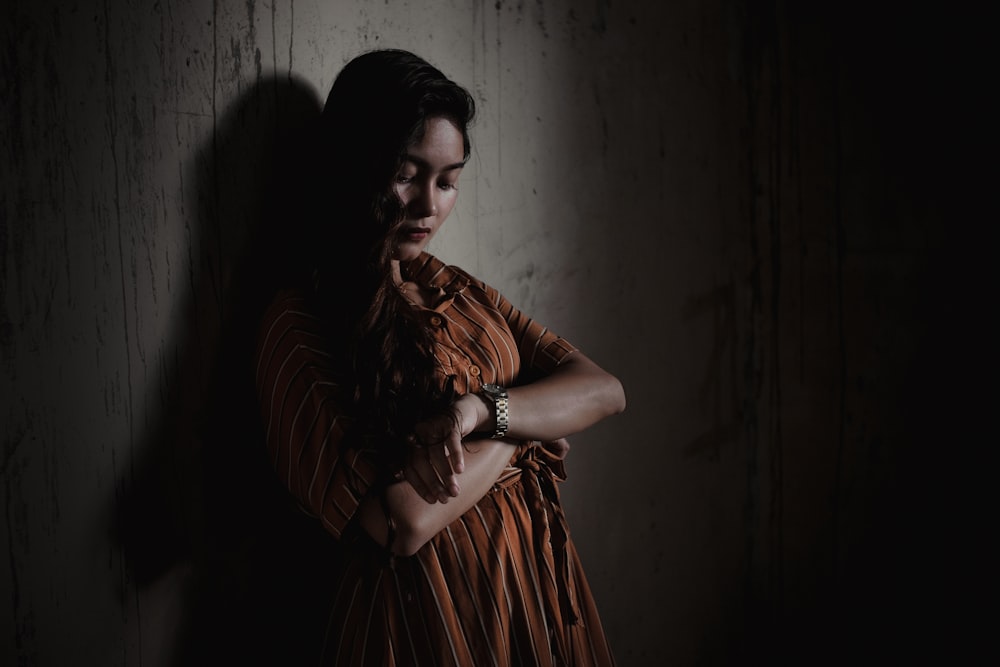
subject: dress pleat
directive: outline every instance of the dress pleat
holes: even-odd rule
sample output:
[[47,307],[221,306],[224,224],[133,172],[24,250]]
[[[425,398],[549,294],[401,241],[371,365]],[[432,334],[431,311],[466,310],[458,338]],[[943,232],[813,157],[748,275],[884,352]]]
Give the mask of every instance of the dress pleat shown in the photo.
[[[307,294],[294,291],[280,294],[264,317],[258,344],[257,385],[270,453],[277,473],[304,511],[317,517],[319,524],[339,542],[341,552],[324,647],[323,665],[359,666],[552,667],[613,665],[613,660],[563,512],[557,486],[565,477],[562,460],[536,442],[523,442],[489,493],[410,557],[391,557],[354,520],[359,504],[389,472],[381,469],[377,442],[349,437],[353,421],[348,388],[321,333],[322,328]],[[493,288],[425,253],[401,267],[404,277],[441,296],[433,307],[418,310],[433,333],[441,382],[451,383],[457,393],[478,392],[487,381],[512,386],[549,373],[576,348],[519,311]]]

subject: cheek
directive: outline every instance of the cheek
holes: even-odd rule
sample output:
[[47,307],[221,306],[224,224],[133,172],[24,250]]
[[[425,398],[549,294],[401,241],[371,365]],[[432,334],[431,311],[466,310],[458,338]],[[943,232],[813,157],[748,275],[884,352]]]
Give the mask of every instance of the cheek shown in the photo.
[[394,192],[401,202],[404,207],[408,204],[409,198],[408,194],[407,189],[404,185],[396,184],[393,188]]
[[439,204],[439,207],[445,215],[441,215],[442,221],[451,212],[457,201],[458,192],[454,192],[443,198]]

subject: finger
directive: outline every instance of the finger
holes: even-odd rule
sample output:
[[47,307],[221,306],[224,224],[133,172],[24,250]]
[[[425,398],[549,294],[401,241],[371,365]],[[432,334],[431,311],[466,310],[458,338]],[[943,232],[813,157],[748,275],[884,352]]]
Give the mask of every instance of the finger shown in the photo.
[[431,492],[435,493],[439,502],[446,503],[449,498],[456,495],[457,482],[448,465],[443,452],[443,445],[438,444],[422,449],[423,457],[417,457],[424,459],[418,468]]
[[437,416],[415,425],[413,434],[408,437],[411,443],[423,446],[428,446],[444,440],[452,429],[451,424],[441,416]]
[[404,470],[404,476],[411,485],[416,493],[422,497],[428,504],[433,504],[447,498],[437,474],[424,454],[420,452],[415,455]]
[[448,458],[450,469],[456,474],[461,474],[464,470],[464,450],[462,445],[461,434],[456,430],[453,429],[445,445],[445,454]]
[[438,443],[427,448],[428,459],[434,469],[441,484],[442,491],[449,496],[453,497],[458,495],[459,489],[457,478],[455,473],[452,468],[451,458],[449,449],[444,443]]
[[430,504],[437,502],[437,495],[430,492],[420,475],[415,470],[412,466],[408,465],[403,470],[403,477],[410,485],[416,494]]

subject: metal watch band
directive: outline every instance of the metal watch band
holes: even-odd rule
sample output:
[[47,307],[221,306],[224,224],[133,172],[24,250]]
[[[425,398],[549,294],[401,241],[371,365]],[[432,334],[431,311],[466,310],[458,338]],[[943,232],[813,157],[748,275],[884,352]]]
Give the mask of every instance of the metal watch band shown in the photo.
[[495,438],[501,438],[505,436],[509,425],[509,411],[508,398],[505,390],[503,395],[495,399],[496,411],[496,430],[492,437]]
[[494,401],[496,418],[496,429],[493,438],[501,438],[505,436],[509,425],[509,410],[508,393],[506,389],[498,385],[492,384],[485,384],[483,388],[484,393]]

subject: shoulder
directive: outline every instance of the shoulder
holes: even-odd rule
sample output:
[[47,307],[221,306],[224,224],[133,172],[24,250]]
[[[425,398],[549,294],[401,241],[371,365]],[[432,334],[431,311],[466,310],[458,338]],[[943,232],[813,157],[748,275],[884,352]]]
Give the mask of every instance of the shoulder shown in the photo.
[[499,291],[484,281],[461,268],[453,265],[448,265],[446,269],[455,276],[456,282],[462,285],[462,290],[457,290],[460,296],[466,299],[497,310],[505,300]]
[[323,328],[321,320],[317,314],[311,297],[307,291],[300,289],[282,289],[273,295],[261,318],[257,334],[257,353],[259,357],[272,356],[280,350],[299,348],[303,346],[319,349],[323,348]]
[[297,288],[279,290],[274,295],[265,309],[261,322],[263,332],[281,323],[298,323],[303,324],[307,323],[318,326],[318,318],[314,313],[314,309],[309,296],[304,290]]
[[490,287],[484,281],[458,266],[454,265],[447,265],[446,269],[456,277],[462,280],[467,284],[480,289],[486,289]]
[[425,252],[416,258],[407,262],[404,268],[404,275],[426,287],[434,289],[442,289],[447,293],[453,294],[466,293],[470,290],[476,293],[488,293],[495,296],[496,291],[484,282],[459,266],[447,264],[431,254]]

